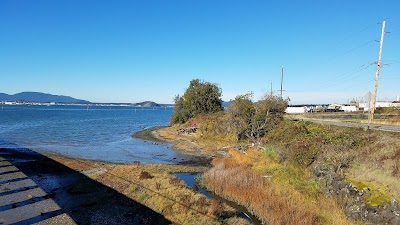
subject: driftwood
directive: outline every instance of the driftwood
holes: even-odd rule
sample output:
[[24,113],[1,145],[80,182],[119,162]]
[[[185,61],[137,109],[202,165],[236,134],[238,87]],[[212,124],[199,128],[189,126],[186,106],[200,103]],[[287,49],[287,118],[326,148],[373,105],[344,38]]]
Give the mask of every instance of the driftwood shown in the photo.
[[193,134],[197,132],[198,128],[198,127],[199,126],[195,125],[187,128],[181,128],[177,130],[177,133],[180,134]]

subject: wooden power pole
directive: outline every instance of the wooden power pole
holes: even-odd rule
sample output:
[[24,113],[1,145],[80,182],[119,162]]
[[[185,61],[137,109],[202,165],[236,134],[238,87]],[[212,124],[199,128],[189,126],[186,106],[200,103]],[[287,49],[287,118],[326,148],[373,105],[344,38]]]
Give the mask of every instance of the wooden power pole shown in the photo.
[[382,26],[382,30],[380,42],[380,47],[378,59],[377,63],[377,67],[375,81],[374,94],[373,99],[373,103],[371,111],[371,121],[375,120],[374,119],[374,113],[376,105],[376,101],[378,86],[379,77],[381,65],[382,51],[384,38],[385,30],[385,21],[383,21]]
[[284,70],[284,66],[282,66],[282,75],[281,80],[280,95],[282,99],[283,95],[283,93],[282,95],[283,89],[283,82]]
[[272,86],[272,81],[271,79],[270,86],[270,94],[272,97],[273,93]]

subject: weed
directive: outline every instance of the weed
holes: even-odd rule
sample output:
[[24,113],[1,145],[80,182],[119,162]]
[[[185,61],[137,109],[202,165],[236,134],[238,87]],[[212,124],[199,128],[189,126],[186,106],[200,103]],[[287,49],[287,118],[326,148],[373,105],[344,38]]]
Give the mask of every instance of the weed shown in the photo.
[[399,169],[400,165],[399,167],[400,163],[400,159],[399,161],[398,159],[396,163],[394,163],[392,173],[393,176],[399,177],[400,175],[400,167]]
[[141,180],[146,179],[151,179],[155,176],[152,176],[149,172],[145,171],[142,171],[139,176],[140,181]]
[[211,216],[215,216],[219,213],[221,209],[221,205],[220,201],[217,201],[219,200],[213,198],[211,201],[211,205],[209,206],[207,214]]
[[164,215],[172,215],[174,214],[173,209],[174,204],[170,204],[166,206],[165,206],[163,210],[162,211]]
[[[202,209],[206,206],[207,202],[207,199],[204,197],[199,197],[201,198],[197,199],[198,200],[194,202],[194,204],[197,208]],[[206,213],[206,210],[201,210],[205,213]]]
[[161,188],[161,183],[157,182],[155,184],[156,190],[158,190],[158,192]]
[[137,201],[142,202],[143,202],[149,198],[150,197],[146,194],[142,194],[138,196]]
[[169,180],[169,184],[175,185],[176,186],[180,186],[181,184],[181,180],[179,178],[175,177],[171,177]]
[[192,205],[191,200],[191,196],[186,194],[183,194],[179,195],[179,200],[183,206],[184,206],[182,211],[186,214],[187,214],[188,210],[191,206]]

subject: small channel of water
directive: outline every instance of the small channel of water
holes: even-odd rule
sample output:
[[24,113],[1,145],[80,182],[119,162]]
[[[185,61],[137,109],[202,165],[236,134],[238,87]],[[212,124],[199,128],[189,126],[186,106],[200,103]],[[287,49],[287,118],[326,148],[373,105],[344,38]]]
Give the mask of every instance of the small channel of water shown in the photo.
[[246,208],[235,203],[227,200],[216,195],[211,192],[204,189],[197,185],[195,181],[196,176],[200,176],[200,173],[175,173],[171,174],[182,180],[190,187],[196,187],[197,191],[198,192],[204,195],[209,198],[214,198],[224,203],[237,210],[239,214],[239,217],[243,218],[249,222],[250,224],[257,225],[262,225],[262,222],[259,220],[254,216],[248,212]]

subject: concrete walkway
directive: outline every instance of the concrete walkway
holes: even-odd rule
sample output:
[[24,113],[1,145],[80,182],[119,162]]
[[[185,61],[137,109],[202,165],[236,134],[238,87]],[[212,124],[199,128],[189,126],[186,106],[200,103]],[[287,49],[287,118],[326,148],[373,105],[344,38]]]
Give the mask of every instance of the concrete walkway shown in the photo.
[[137,202],[114,189],[93,179],[88,176],[103,176],[107,171],[103,163],[92,162],[88,164],[81,160],[67,159],[74,161],[73,164],[83,163],[82,169],[75,170],[55,160],[40,153],[24,148],[0,148],[0,224],[80,224],[113,225],[128,224],[139,225],[172,224],[164,216]]
[[65,213],[63,213],[60,206],[51,198],[49,194],[44,191],[31,179],[22,172],[15,166],[4,158],[0,156],[0,224],[76,224],[72,218]]

